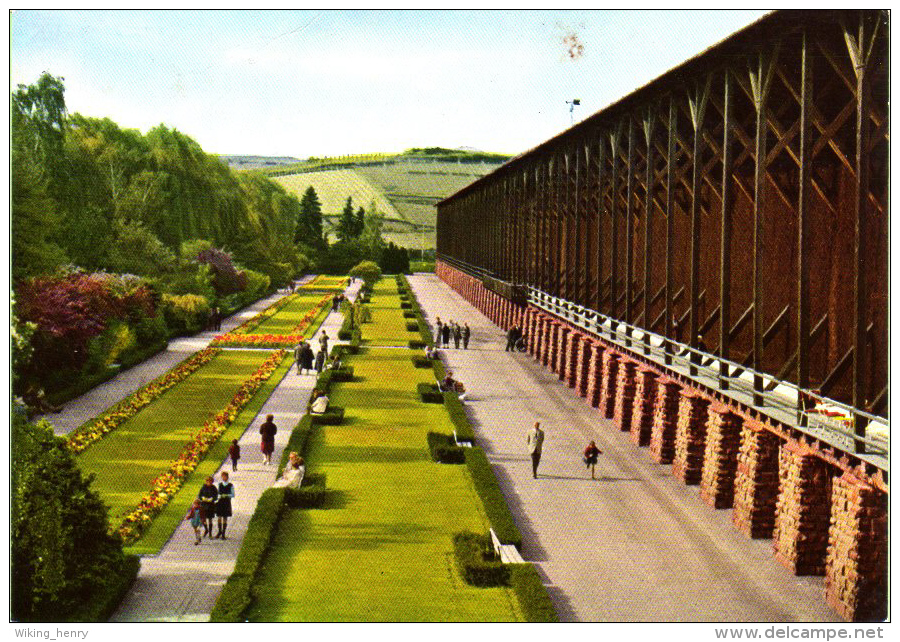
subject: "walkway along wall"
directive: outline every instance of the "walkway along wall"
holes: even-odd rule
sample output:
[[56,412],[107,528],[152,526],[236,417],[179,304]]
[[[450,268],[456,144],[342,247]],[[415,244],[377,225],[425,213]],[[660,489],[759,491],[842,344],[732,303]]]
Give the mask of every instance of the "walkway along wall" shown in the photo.
[[517,305],[485,287],[479,279],[439,260],[435,270],[441,279],[504,330],[517,324],[525,330],[529,355],[559,374],[561,380],[589,405],[598,408],[598,430],[620,429],[637,445],[648,448],[648,456],[657,463],[672,464],[673,475],[686,484],[699,484],[701,500],[716,509],[733,509],[732,520],[738,530],[752,538],[772,538],[774,558],[796,575],[825,575],[825,601],[848,621],[879,621],[887,616],[887,487],[881,474],[850,457],[813,448],[802,434],[685,377],[644,360],[636,347],[633,353],[530,305]]

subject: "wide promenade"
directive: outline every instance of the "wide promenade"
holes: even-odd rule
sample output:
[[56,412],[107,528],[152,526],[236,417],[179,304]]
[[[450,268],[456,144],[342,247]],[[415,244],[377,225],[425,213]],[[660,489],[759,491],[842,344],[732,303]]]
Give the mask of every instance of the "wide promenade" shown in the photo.
[[[536,563],[563,621],[840,621],[823,601],[824,582],[819,577],[795,577],[773,560],[770,540],[749,540],[731,525],[730,510],[714,510],[700,501],[697,488],[684,486],[669,473],[668,466],[656,464],[637,446],[527,354],[505,352],[504,332],[433,275],[416,275],[408,279],[433,328],[435,318],[469,323],[474,336],[468,350],[442,349],[442,358],[468,390],[467,409],[475,423],[477,439],[488,455],[523,537],[523,558]],[[525,432],[538,420],[547,434],[538,479],[532,479]],[[581,452],[591,439],[603,450],[594,481],[581,462]]]

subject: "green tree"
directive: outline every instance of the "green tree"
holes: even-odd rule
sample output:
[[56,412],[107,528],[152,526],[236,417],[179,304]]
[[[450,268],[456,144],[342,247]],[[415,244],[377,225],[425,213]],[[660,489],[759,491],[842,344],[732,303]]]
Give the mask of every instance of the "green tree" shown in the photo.
[[48,423],[29,424],[21,412],[17,410],[12,415],[11,508],[12,618],[19,621],[66,621],[102,618],[108,614],[110,602],[120,597],[123,581],[127,581],[129,564],[123,553],[121,540],[110,533],[107,509],[98,495],[90,487],[90,479],[83,476],[63,438],[55,437]]
[[335,230],[339,241],[346,241],[357,238],[356,229],[356,216],[353,209],[352,196],[348,197],[339,219]]
[[110,251],[109,266],[113,271],[141,275],[151,276],[163,274],[174,270],[177,266],[175,253],[167,247],[150,231],[141,222],[121,222],[117,221],[115,225],[116,231],[116,241]]
[[311,184],[306,190],[301,198],[294,239],[294,243],[320,250],[324,249],[325,245],[322,222],[322,207],[315,190]]
[[381,270],[376,263],[369,261],[364,261],[353,267],[349,272],[349,276],[361,278],[367,286],[371,287],[377,281],[381,278]]

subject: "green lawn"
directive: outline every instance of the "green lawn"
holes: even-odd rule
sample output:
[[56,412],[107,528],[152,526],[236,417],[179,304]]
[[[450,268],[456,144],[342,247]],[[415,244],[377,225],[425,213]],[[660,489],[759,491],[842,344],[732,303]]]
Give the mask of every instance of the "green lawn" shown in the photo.
[[[275,314],[251,330],[251,334],[257,335],[274,334],[291,334],[293,330],[309,310],[326,295],[322,292],[302,292],[292,295],[293,299]],[[330,304],[323,309],[310,327],[316,329],[330,310]],[[311,330],[307,329],[304,334],[308,336]]]
[[367,304],[372,313],[372,323],[367,323],[362,326],[363,345],[378,346],[407,346],[409,339],[421,339],[418,331],[406,331],[406,322],[414,320],[404,318],[400,306],[400,299],[396,284],[392,277],[382,279],[374,285],[371,303]]
[[168,468],[181,452],[190,438],[204,423],[227,405],[242,384],[271,353],[266,351],[223,351],[214,358],[139,412],[104,438],[96,442],[76,457],[83,471],[96,475],[92,486],[109,506],[111,522],[118,525],[122,513],[135,507],[150,487],[153,479]]
[[[247,616],[254,621],[519,621],[524,619],[513,591],[507,588],[477,588],[464,584],[456,569],[451,536],[458,531],[488,532],[488,522],[465,466],[436,464],[430,460],[426,442],[427,431],[453,432],[443,406],[420,402],[415,384],[433,379],[432,371],[413,368],[408,350],[372,347],[351,358],[357,380],[335,385],[331,401],[347,409],[343,425],[320,427],[309,448],[310,470],[326,473],[330,494],[328,507],[320,510],[285,510],[254,589],[257,597]],[[399,308],[393,281],[381,281],[374,290],[375,323],[364,325],[364,335],[374,343],[405,335],[403,316],[391,314],[390,303]]]
[[340,276],[330,275],[319,275],[311,282],[303,285],[298,288],[299,291],[306,290],[332,290],[336,292],[343,292],[346,288],[348,276],[344,275]]

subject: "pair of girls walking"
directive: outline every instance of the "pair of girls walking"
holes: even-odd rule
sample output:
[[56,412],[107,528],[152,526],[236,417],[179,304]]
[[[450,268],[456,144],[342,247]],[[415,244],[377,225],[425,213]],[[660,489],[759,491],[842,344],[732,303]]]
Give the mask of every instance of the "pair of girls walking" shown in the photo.
[[[221,474],[221,480],[217,487],[214,483],[214,479],[211,475],[206,480],[186,517],[194,529],[196,538],[195,545],[199,545],[203,536],[213,538],[212,531],[214,518],[218,519],[218,531],[214,538],[226,540],[227,521],[232,515],[231,501],[234,497],[234,486],[229,480],[229,474],[225,470]],[[204,530],[202,536],[200,530],[201,524]]]

